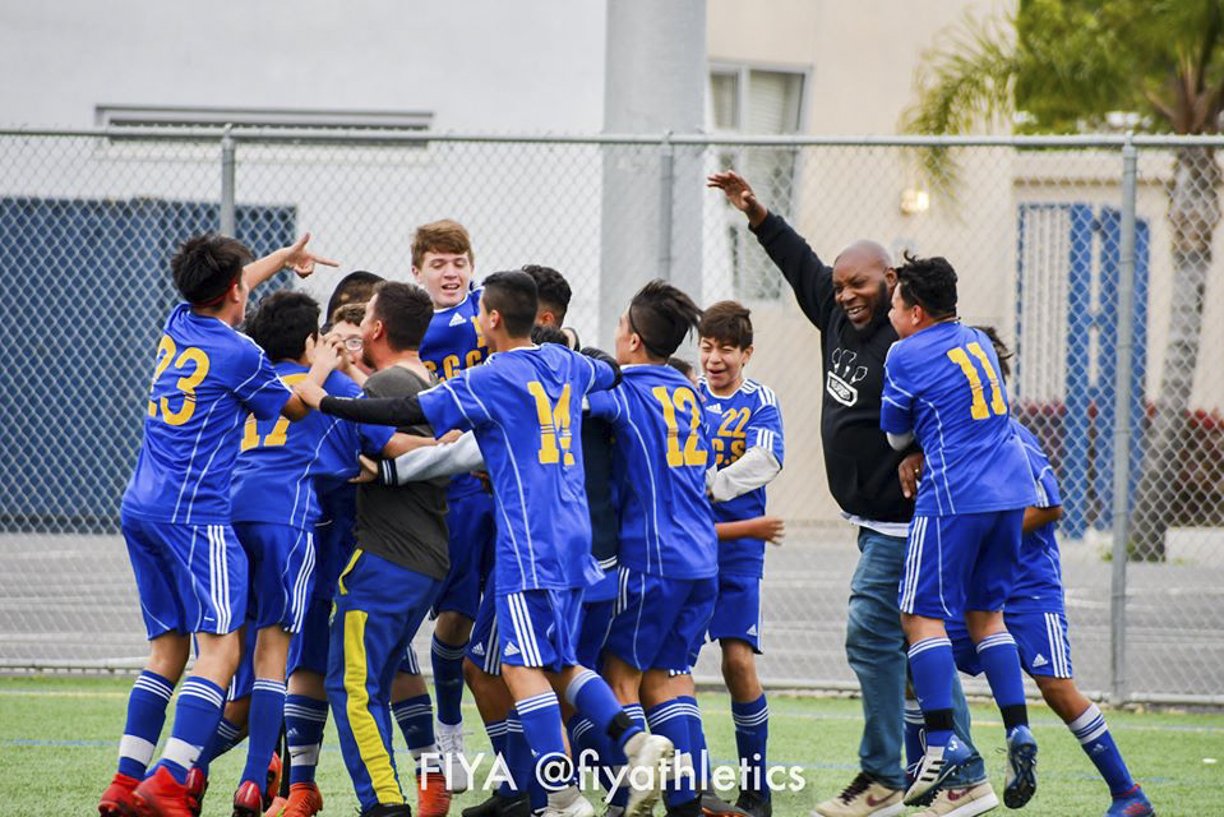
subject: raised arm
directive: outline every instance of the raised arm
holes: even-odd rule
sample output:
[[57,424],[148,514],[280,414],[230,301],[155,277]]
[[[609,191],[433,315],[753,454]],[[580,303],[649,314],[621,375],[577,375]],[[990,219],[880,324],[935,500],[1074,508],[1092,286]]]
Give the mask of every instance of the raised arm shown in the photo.
[[246,265],[243,270],[244,281],[248,289],[253,289],[286,267],[293,269],[298,276],[304,278],[312,274],[317,263],[333,267],[338,266],[337,262],[321,257],[306,249],[306,245],[310,239],[310,233],[306,233],[291,246],[279,249]]
[[746,215],[750,227],[765,250],[791,286],[801,308],[813,324],[823,331],[830,318],[834,304],[831,268],[825,265],[804,239],[780,216],[770,213],[758,199],[748,182],[733,170],[708,176],[708,186],[722,190],[731,204]]

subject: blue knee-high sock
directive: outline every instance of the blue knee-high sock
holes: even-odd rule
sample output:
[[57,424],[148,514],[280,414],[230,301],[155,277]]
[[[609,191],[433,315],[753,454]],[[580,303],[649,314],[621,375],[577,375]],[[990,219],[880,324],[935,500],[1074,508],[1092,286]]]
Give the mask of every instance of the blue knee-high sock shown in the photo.
[[501,720],[485,723],[485,729],[495,756],[501,756],[504,760],[506,753],[507,720]]
[[151,761],[164,724],[166,707],[171,699],[174,685],[170,680],[145,669],[135,681],[129,698],[124,732],[119,745],[118,773],[138,780],[142,780]]
[[224,690],[206,678],[193,676],[183,684],[176,707],[171,736],[164,749],[159,765],[163,765],[180,784],[185,783],[188,771],[194,766],[206,743],[210,741],[217,729],[221,716],[226,694]]
[[646,711],[646,719],[652,733],[667,737],[674,744],[676,755],[676,765],[673,774],[669,776],[666,787],[668,806],[675,807],[689,802],[697,798],[696,776],[693,770],[692,749],[689,733],[691,713],[687,704],[674,699],[657,705]]
[[748,774],[747,781],[741,781],[741,789],[753,792],[766,799],[770,799],[770,790],[765,778],[767,763],[766,759],[768,736],[768,724],[769,712],[766,698],[763,693],[754,701],[743,703],[732,701],[732,713],[735,730],[736,741],[741,767]]
[[[536,762],[533,766],[533,776],[536,767],[555,761],[566,756],[566,751],[562,728],[559,703],[556,696],[551,690],[515,702],[515,707],[521,723],[524,738],[536,758]],[[546,789],[557,790],[565,787],[569,782],[541,780]]]
[[222,716],[212,737],[201,752],[195,763],[195,768],[199,769],[207,779],[209,774],[211,762],[232,749],[242,741],[245,735],[243,729]]
[[700,792],[712,787],[712,781],[709,754],[702,721],[701,713],[697,701],[693,696],[679,696],[676,700],[686,705],[686,716],[689,732],[689,740],[693,756],[693,760],[697,773],[697,787]]
[[284,717],[289,755],[291,759],[290,770],[290,784],[314,782],[316,770],[328,714],[328,702],[301,695],[288,695],[285,700]]
[[908,654],[912,684],[923,712],[928,746],[943,747],[953,734],[952,685],[951,681],[956,671],[951,642],[947,637],[932,637],[918,642],[910,647]]
[[431,699],[427,693],[392,703],[393,716],[400,727],[410,751],[416,755],[435,744]]
[[431,651],[431,661],[434,677],[435,692],[437,700],[437,718],[442,724],[455,725],[462,722],[462,700],[464,687],[463,664],[468,642],[457,645],[449,645],[439,641],[436,635],[432,638]]
[[1004,724],[1009,735],[1016,726],[1028,724],[1023,684],[1023,677],[1016,644],[1011,634],[1005,631],[988,636],[976,645],[978,657],[991,688],[992,694],[1003,716]]
[[253,686],[248,732],[249,736],[247,758],[241,780],[255,782],[263,793],[266,786],[269,763],[279,738],[284,715],[286,688],[284,681],[269,679],[255,679]]
[[643,730],[632,719],[617,699],[605,680],[592,671],[588,669],[580,672],[568,685],[565,692],[566,700],[585,718],[590,721],[603,733],[607,735],[618,748],[622,748],[628,739]]
[[924,720],[922,711],[916,699],[906,697],[905,705],[905,758],[907,773],[912,775],[925,752]]
[[543,809],[547,804],[547,792],[540,784],[535,773],[536,763],[531,746],[525,736],[521,719],[516,708],[512,708],[506,717],[505,752],[505,760],[514,782],[513,789],[508,782],[503,782],[498,793],[507,798],[526,792],[529,797],[532,810]]
[[1108,786],[1112,795],[1116,796],[1129,792],[1134,786],[1134,782],[1116,745],[1109,731],[1104,717],[1096,704],[1091,704],[1084,712],[1067,726],[1080,742],[1083,749],[1097,768]]

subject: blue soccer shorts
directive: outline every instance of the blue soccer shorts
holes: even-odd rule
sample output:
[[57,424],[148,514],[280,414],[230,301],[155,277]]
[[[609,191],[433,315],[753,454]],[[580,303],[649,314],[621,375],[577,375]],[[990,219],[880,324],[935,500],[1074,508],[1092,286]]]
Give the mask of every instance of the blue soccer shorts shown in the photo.
[[639,670],[685,670],[689,667],[694,645],[701,643],[710,623],[718,590],[716,577],[697,579],[669,579],[642,573],[621,565],[618,577],[619,591],[616,611],[605,646],[606,650]]
[[576,630],[581,614],[582,589],[565,590],[528,590],[496,595],[496,620],[502,665],[538,668],[555,672],[577,665],[576,644]]
[[314,526],[314,536],[316,555],[314,589],[313,596],[325,599],[329,602],[334,596],[337,578],[351,557],[355,546],[352,530],[340,530],[334,520]]
[[121,525],[134,575],[148,639],[152,639],[170,632],[225,634],[235,631],[244,624],[247,608],[248,563],[246,555],[230,525],[189,525],[146,520],[125,514],[121,518]]
[[379,803],[400,803],[402,798],[391,751],[393,732],[389,701],[396,669],[437,595],[440,582],[358,548],[338,580],[331,625],[328,664],[325,685],[343,756],[363,810],[369,810]]
[[[1058,678],[1073,678],[1073,671],[1067,621],[1063,611],[1035,611],[1004,612],[1005,627],[1016,642],[1022,668],[1028,675]],[[946,628],[953,647],[957,667],[966,674],[977,675],[983,671],[964,621],[946,621]]]
[[903,575],[899,590],[899,606],[902,613],[946,620],[963,618],[966,610],[999,611],[1004,608],[1018,571],[1023,508],[1004,511],[946,516],[916,516],[911,524]]
[[258,522],[242,522],[234,524],[234,529],[247,554],[249,562],[249,594],[254,607],[249,623],[254,630],[277,626],[289,633],[299,633],[313,591],[315,554],[313,532],[286,525]]
[[304,670],[322,674],[326,673],[329,649],[329,621],[332,604],[332,600],[315,593],[307,606],[301,629],[292,636],[288,658],[288,674],[291,675],[299,670]]
[[448,546],[450,567],[432,612],[435,617],[442,612],[454,611],[473,621],[476,617],[484,584],[492,566],[492,556],[496,533],[493,498],[482,491],[451,500],[447,517],[449,532]]
[[467,652],[467,659],[489,675],[499,676],[501,672],[501,652],[497,624],[497,608],[494,581],[494,574],[490,574],[478,610],[470,637]]
[[718,579],[718,593],[709,627],[708,637],[710,641],[720,641],[724,639],[735,639],[749,644],[756,653],[760,654],[760,596],[761,578],[752,576],[731,575],[720,572]]

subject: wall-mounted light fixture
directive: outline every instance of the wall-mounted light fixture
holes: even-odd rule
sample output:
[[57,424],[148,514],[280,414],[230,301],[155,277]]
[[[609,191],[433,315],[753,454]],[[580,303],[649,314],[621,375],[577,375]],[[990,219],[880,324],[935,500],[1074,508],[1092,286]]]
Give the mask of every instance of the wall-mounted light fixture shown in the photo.
[[930,195],[927,190],[918,188],[907,188],[901,192],[900,207],[901,212],[906,215],[914,215],[925,212],[930,208]]

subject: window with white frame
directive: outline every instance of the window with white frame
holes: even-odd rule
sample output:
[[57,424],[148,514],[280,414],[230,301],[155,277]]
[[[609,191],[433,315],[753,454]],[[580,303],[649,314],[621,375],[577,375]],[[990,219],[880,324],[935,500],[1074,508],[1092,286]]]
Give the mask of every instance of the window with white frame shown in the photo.
[[[807,72],[745,65],[714,64],[710,73],[710,110],[712,130],[716,133],[756,135],[783,135],[800,133],[803,122],[803,103]],[[741,147],[729,145],[719,149],[716,160],[720,168],[733,168],[747,179],[770,210],[788,218],[792,216],[796,202],[797,150],[789,147]],[[727,204],[725,232],[729,240],[733,287],[737,297],[743,299],[778,299],[783,292],[782,278],[747,227],[742,216]]]

